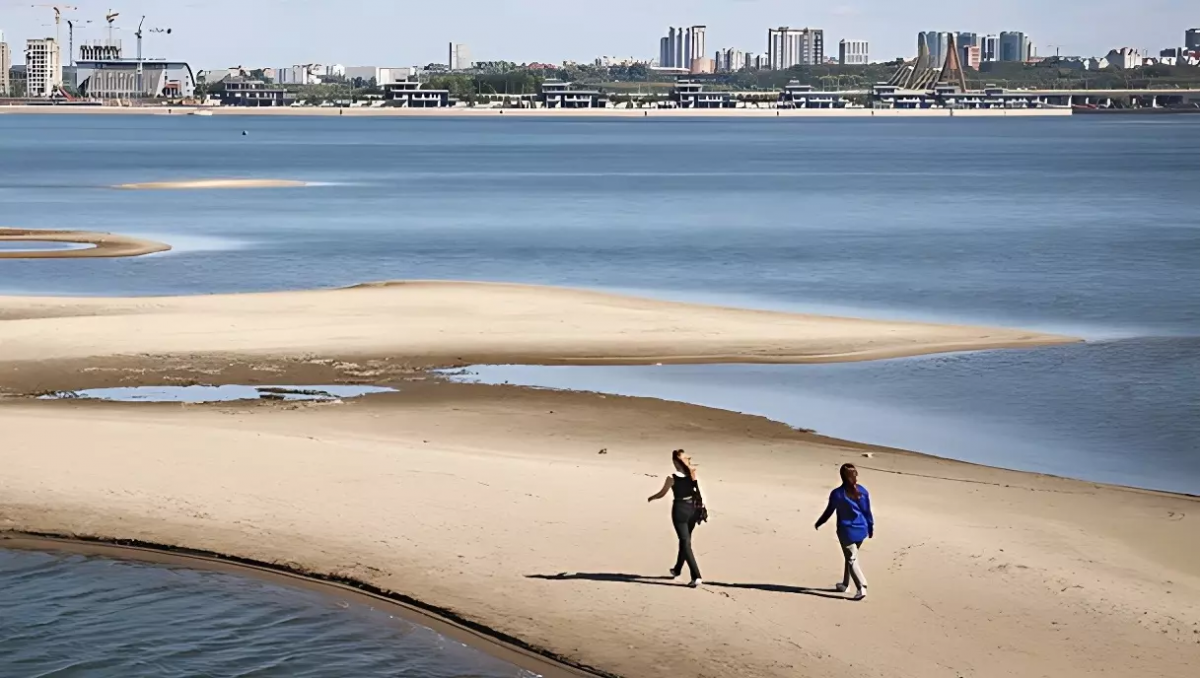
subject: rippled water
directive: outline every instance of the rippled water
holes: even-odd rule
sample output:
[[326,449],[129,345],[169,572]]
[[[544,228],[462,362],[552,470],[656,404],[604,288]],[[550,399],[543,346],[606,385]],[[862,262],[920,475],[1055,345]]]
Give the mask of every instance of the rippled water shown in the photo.
[[532,678],[536,675],[505,663],[423,627],[355,601],[343,600],[338,595],[282,586],[248,576],[95,557],[0,549],[0,676],[7,678],[143,678],[247,677],[274,678],[404,677],[409,678]]

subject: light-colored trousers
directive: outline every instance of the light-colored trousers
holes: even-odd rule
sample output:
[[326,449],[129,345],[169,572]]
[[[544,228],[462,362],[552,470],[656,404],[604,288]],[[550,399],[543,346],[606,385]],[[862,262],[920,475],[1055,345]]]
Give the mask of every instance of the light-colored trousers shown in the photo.
[[848,588],[851,578],[859,590],[867,587],[867,581],[859,563],[858,552],[862,542],[849,542],[841,544],[845,563],[844,567],[843,584]]

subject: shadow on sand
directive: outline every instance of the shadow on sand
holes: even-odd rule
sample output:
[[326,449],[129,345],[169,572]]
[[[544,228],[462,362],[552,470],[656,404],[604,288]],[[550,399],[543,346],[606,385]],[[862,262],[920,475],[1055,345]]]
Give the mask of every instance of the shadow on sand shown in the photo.
[[[680,580],[677,584],[672,576],[648,576],[624,573],[609,573],[563,572],[556,574],[536,574],[526,575],[526,578],[556,581],[579,580],[662,586],[686,586],[686,580]],[[742,583],[729,583],[705,580],[704,586],[709,587],[756,590],[768,592],[806,595],[848,601],[852,599],[831,588],[813,588],[774,584]]]

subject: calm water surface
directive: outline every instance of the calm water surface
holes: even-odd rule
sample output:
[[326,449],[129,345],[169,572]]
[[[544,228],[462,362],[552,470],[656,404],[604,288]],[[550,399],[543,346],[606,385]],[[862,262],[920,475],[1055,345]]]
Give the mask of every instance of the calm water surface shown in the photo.
[[250,677],[275,678],[409,677],[414,678],[532,678],[536,676],[382,610],[340,599],[337,595],[284,587],[252,577],[104,558],[0,549],[0,676],[7,678],[57,677],[140,678]]
[[[1200,116],[1002,120],[492,120],[71,116],[0,116],[0,226],[114,231],[171,243],[174,251],[133,259],[0,260],[0,293],[83,295],[195,294],[340,286],[375,280],[415,278],[515,281],[628,291],[664,298],[871,317],[991,324],[1070,333],[1092,340],[1084,345],[841,365],[527,369],[487,368],[477,378],[665,397],[763,414],[835,435],[907,447],[961,459],[1153,488],[1200,492]],[[505,676],[514,671],[373,610],[341,607],[329,599],[230,576],[93,559],[0,552],[0,675]],[[281,190],[113,191],[112,184],[223,177],[300,179],[317,185]]]

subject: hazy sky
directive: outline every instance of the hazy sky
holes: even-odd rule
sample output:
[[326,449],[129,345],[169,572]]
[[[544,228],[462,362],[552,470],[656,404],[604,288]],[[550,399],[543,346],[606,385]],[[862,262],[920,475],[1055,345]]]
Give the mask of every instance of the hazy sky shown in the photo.
[[[148,27],[173,28],[173,35],[146,34],[145,54],[189,61],[194,68],[286,66],[298,63],[392,66],[445,62],[448,41],[468,43],[473,59],[558,62],[566,60],[589,62],[599,55],[657,57],[658,38],[672,25],[706,24],[708,53],[726,47],[765,52],[766,28],[776,25],[825,28],[827,54],[835,57],[839,38],[868,39],[873,60],[915,55],[916,33],[921,30],[973,31],[981,34],[1020,29],[1030,35],[1040,55],[1054,54],[1095,55],[1121,45],[1153,50],[1182,45],[1184,28],[1200,25],[1200,0],[1011,0],[989,3],[976,0],[934,0],[904,3],[893,0],[835,0],[809,3],[784,0],[418,0],[66,0],[80,9],[67,13],[95,23],[76,30],[76,43],[105,37],[103,16],[110,7],[122,14],[116,23],[129,55],[135,54],[133,31],[143,13]],[[18,56],[26,38],[54,35],[52,10],[29,5],[52,0],[0,0],[0,29]],[[65,45],[68,33],[64,22],[61,37]]]

